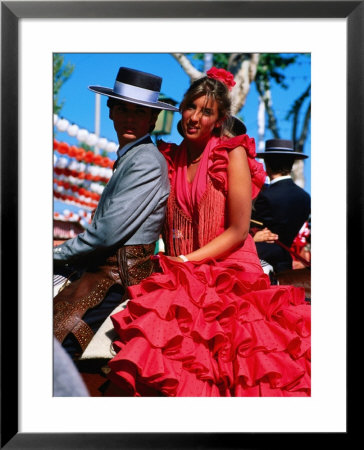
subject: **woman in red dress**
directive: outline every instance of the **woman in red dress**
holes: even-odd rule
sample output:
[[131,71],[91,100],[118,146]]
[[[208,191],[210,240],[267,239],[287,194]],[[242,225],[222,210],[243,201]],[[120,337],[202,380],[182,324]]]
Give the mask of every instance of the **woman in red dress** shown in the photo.
[[128,289],[130,300],[125,310],[111,317],[119,339],[113,343],[117,354],[109,363],[111,381],[122,389],[126,395],[141,396],[310,396],[310,306],[305,300],[304,289],[287,286],[271,286],[268,276],[263,273],[249,230],[252,198],[257,195],[266,178],[262,165],[255,161],[255,142],[247,134],[227,138],[226,125],[229,120],[230,101],[229,90],[235,83],[231,74],[222,69],[212,68],[205,77],[194,82],[187,91],[180,107],[184,139],[180,146],[162,143],[159,148],[168,162],[171,191],[167,208],[164,238],[167,256],[160,256],[161,273],[157,273]]

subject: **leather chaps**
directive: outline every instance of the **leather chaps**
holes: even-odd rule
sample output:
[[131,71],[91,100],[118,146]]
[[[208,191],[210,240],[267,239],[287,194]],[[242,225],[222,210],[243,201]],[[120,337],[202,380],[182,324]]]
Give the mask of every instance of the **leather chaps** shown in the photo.
[[154,264],[151,258],[155,248],[155,244],[123,246],[113,255],[107,258],[104,263],[93,269],[87,269],[80,278],[61,289],[54,298],[53,311],[53,329],[55,337],[62,343],[70,332],[72,333],[84,351],[94,335],[93,329],[82,319],[88,310],[95,307],[101,303],[112,286],[118,284],[125,288],[125,295],[120,297],[120,303],[126,300],[127,286],[137,284],[154,272]]

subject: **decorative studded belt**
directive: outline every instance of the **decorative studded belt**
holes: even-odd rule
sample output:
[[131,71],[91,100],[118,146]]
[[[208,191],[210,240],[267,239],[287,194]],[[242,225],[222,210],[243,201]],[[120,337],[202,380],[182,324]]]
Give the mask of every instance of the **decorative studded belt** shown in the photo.
[[[55,337],[62,343],[68,334],[72,333],[80,344],[83,352],[94,335],[92,330],[82,318],[87,311],[101,303],[110,288],[115,284],[119,284],[125,287],[136,284],[153,273],[154,265],[151,258],[155,248],[154,244],[141,245],[125,246],[117,250],[115,254],[107,258],[102,266],[87,270],[79,279],[74,281],[59,292],[54,299],[53,310],[53,329]],[[120,303],[125,299],[120,298]]]

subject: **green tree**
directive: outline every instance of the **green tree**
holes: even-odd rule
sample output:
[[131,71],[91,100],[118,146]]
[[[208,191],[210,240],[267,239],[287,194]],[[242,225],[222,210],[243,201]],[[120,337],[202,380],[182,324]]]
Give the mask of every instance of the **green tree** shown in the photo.
[[287,88],[285,81],[285,75],[280,71],[296,61],[297,56],[286,56],[281,54],[269,53],[260,53],[259,63],[255,80],[256,87],[260,97],[264,104],[267,113],[268,121],[268,127],[275,138],[280,138],[279,128],[272,104],[271,89],[271,82],[274,81],[283,88]]
[[[299,98],[295,100],[290,110],[287,114],[286,119],[292,118],[292,139],[294,142],[296,151],[302,152],[305,141],[307,137],[308,131],[311,115],[311,102],[310,100],[311,82],[306,89]],[[305,109],[303,122],[300,133],[298,130],[299,126],[298,122],[300,112],[305,107],[307,108]],[[308,104],[306,107],[305,102],[308,99]]]
[[58,53],[54,53],[53,58],[53,110],[54,114],[59,114],[65,102],[59,99],[60,90],[63,85],[69,78],[74,70],[75,66],[68,62],[66,64],[64,61],[64,56]]

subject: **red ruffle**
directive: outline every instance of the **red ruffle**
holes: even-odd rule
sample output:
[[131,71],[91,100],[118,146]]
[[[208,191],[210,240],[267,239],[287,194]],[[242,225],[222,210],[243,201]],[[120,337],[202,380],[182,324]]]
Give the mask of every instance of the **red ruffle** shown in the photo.
[[162,257],[160,262],[164,273],[157,273],[135,286],[129,288],[130,299],[126,309],[112,316],[113,324],[120,338],[114,345],[118,353],[109,363],[111,370],[110,378],[132,395],[146,395],[145,386],[168,396],[310,396],[310,306],[305,302],[303,289],[286,286],[271,286],[267,276],[236,270],[236,267],[210,260],[193,263],[178,263]]
[[[252,189],[252,198],[254,199],[259,193],[266,179],[266,174],[262,164],[256,161],[255,139],[245,134],[231,138],[227,138],[221,139],[219,144],[213,148],[210,157],[212,163],[209,169],[208,173],[216,188],[226,193],[228,185],[227,180],[228,152],[237,147],[242,146],[246,151],[251,175]],[[174,169],[174,154],[180,148],[176,144],[168,143],[159,140],[158,145],[159,149],[166,159],[168,165],[169,175],[169,179],[172,180]]]
[[173,174],[175,170],[174,163],[174,155],[176,151],[177,151],[179,147],[177,144],[171,143],[167,143],[163,140],[159,140],[157,143],[158,148],[165,158],[167,162],[168,168],[168,174],[170,182],[172,181]]
[[212,165],[209,171],[210,176],[213,181],[220,190],[227,191],[228,185],[227,180],[228,152],[237,147],[242,146],[246,151],[251,175],[252,189],[252,198],[254,199],[259,193],[266,179],[266,172],[265,172],[262,164],[256,161],[255,140],[247,135],[246,134],[227,139],[222,139],[220,144],[216,146],[210,156],[210,160],[212,161]]

